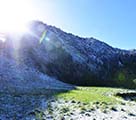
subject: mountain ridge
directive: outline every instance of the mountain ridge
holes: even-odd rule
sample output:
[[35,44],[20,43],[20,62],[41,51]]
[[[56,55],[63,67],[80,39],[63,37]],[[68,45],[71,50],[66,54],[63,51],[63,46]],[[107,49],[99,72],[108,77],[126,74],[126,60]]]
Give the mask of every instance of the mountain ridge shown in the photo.
[[[47,84],[53,83],[55,81],[54,78],[58,80],[57,85],[61,84],[61,81],[66,82],[61,85],[67,88],[74,88],[69,85],[65,83],[68,83],[76,85],[83,85],[88,86],[92,85],[99,86],[108,86],[121,87],[136,88],[135,82],[133,81],[136,77],[136,69],[135,71],[136,63],[136,50],[128,51],[130,50],[123,50],[116,48],[114,48],[103,42],[92,38],[82,38],[78,36],[74,36],[74,35],[70,33],[66,33],[56,27],[50,26],[39,21],[34,21],[29,24],[29,33],[26,33],[20,36],[20,34],[8,34],[5,42],[0,44],[0,70],[1,82],[7,84],[7,88],[9,87],[7,83],[12,84],[12,89],[16,86],[12,83],[16,83],[21,88],[26,85],[21,83],[28,83],[28,88],[35,88],[39,86],[43,88],[47,86]],[[44,31],[46,31],[46,35],[40,44],[39,41]],[[50,77],[52,82],[47,82],[46,80],[48,75]],[[44,75],[44,78],[40,77]],[[40,81],[44,81],[43,83]]]

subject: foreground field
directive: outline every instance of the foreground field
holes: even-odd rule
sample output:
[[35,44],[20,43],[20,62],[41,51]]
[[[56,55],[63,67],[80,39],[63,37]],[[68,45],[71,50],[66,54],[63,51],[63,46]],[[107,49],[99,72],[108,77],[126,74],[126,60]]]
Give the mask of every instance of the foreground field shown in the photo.
[[117,120],[136,120],[136,103],[134,99],[133,100],[126,96],[127,100],[124,99],[119,96],[115,96],[119,93],[135,93],[136,91],[135,90],[119,89],[115,88],[97,87],[78,87],[75,89],[70,91],[60,92],[53,92],[49,94],[39,95],[0,95],[0,119],[8,120],[12,119],[21,120],[112,120],[110,119]]

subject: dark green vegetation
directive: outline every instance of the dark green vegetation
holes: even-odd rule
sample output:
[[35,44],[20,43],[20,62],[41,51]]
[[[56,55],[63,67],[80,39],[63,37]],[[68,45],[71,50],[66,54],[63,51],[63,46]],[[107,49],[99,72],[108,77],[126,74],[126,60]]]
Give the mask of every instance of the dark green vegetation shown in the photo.
[[[127,62],[128,63],[122,63],[125,65],[121,67],[114,66],[111,59],[111,63],[108,63],[104,62],[103,67],[101,64],[100,67],[102,67],[100,71],[91,71],[91,70],[88,65],[89,64],[88,62],[86,63],[83,62],[82,64],[77,62],[78,61],[74,61],[72,56],[61,46],[59,48],[54,46],[52,50],[51,49],[50,54],[52,57],[55,53],[57,55],[56,59],[52,59],[52,62],[49,62],[46,66],[48,69],[46,71],[47,74],[51,76],[57,76],[58,79],[64,82],[83,86],[99,86],[118,87],[131,88],[135,89],[136,87],[136,79],[135,81],[136,75],[135,65],[136,64]],[[77,53],[78,57],[82,57],[82,55],[79,51],[79,53]],[[40,70],[43,72],[44,72],[43,68],[41,66]],[[133,64],[134,66],[130,65]],[[111,64],[111,68],[108,68],[110,67]],[[46,44],[48,45],[47,42]],[[96,62],[98,61],[93,61]],[[106,66],[110,66],[108,67]],[[102,77],[103,75],[103,79]]]
[[131,69],[125,68],[123,69],[117,70],[119,71],[115,74],[114,79],[116,87],[118,87],[131,88],[136,89],[136,83],[135,74],[136,76],[135,69],[133,68]]

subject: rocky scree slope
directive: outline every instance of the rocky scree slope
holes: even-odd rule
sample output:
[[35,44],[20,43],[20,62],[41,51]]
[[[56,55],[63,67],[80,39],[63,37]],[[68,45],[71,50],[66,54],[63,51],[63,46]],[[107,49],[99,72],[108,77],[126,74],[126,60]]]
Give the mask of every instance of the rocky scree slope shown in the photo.
[[[55,87],[55,88],[60,87],[68,89],[72,89],[73,87],[64,83],[70,83],[72,84],[90,86],[90,85],[105,86],[114,86],[118,87],[119,86],[131,88],[136,88],[136,81],[134,80],[136,77],[136,50],[123,50],[111,47],[105,43],[100,41],[93,38],[82,38],[65,32],[55,27],[47,25],[39,21],[34,21],[29,24],[29,32],[24,34],[8,34],[6,42],[0,43],[0,78],[1,84],[0,88],[6,89],[11,88],[22,90],[44,88],[50,88],[50,86]],[[46,34],[43,36],[44,31]]]
[[[39,57],[44,55],[44,50],[42,53],[42,49],[39,49],[39,46],[38,48],[39,50],[34,53],[39,56],[36,57],[38,58],[33,58],[32,55],[36,49],[37,48],[33,49],[34,45],[34,39],[31,40],[31,43],[29,43],[26,41],[27,39],[22,38],[22,40],[20,40],[18,44],[16,40],[21,39],[22,36],[18,35],[16,37],[11,35],[10,35],[5,42],[1,42],[0,45],[0,93],[4,93],[27,94],[47,94],[53,91],[65,91],[70,90],[74,88],[74,86],[67,84],[58,80],[54,77],[48,76],[47,74],[43,73],[36,67],[35,62]],[[44,61],[45,60],[41,58],[39,61],[40,62],[42,66],[42,61]],[[27,37],[29,37],[30,38],[28,34]]]

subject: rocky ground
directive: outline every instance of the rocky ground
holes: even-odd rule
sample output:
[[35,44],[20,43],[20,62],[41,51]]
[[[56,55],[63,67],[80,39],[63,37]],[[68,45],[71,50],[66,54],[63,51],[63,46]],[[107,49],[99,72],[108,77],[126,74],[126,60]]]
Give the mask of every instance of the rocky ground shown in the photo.
[[1,94],[0,97],[0,120],[17,120],[24,119],[24,116],[30,111],[36,108],[39,108],[42,100],[43,100],[43,97],[45,101],[47,99],[46,97],[41,95],[42,96],[26,95],[13,95]]
[[128,101],[118,98],[116,98],[120,100],[120,104],[115,105],[104,102],[92,102],[88,103],[79,101],[71,100],[66,100],[58,98],[50,98],[50,100],[47,96],[43,95],[11,95],[1,94],[0,97],[0,120],[136,120],[136,102],[132,101]]
[[36,119],[54,120],[113,120],[136,120],[136,103],[132,103],[122,102],[121,105],[117,105],[113,106],[103,102],[103,103],[96,102],[91,104],[92,105],[84,103],[78,101],[74,101],[56,100],[52,100],[46,105],[48,106],[47,110],[42,110],[38,109],[29,113],[25,119],[29,120]]

